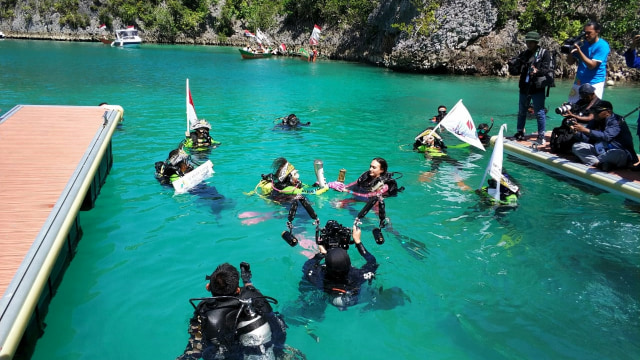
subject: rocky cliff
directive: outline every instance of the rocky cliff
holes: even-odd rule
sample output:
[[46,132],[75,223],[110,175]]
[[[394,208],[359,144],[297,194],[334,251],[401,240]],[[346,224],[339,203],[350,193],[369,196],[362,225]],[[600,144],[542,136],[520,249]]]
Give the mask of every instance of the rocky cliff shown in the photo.
[[[424,16],[411,0],[388,0],[382,2],[370,15],[366,27],[359,29],[347,27],[324,27],[319,48],[321,54],[330,58],[371,63],[399,71],[427,73],[465,74],[508,76],[506,60],[525,49],[523,38],[513,21],[498,29],[496,25],[498,12],[494,0],[445,0],[437,10],[427,32],[418,26],[410,30],[399,30],[397,23],[416,23]],[[102,32],[99,28],[97,11],[91,9],[91,1],[81,0],[79,12],[87,14],[90,21],[89,26],[75,30],[59,24],[60,13],[42,13],[25,2],[17,2],[11,18],[0,19],[0,28],[8,37],[28,39],[45,39],[75,41],[97,41]],[[207,25],[205,31],[194,39],[179,34],[175,39],[176,43],[241,46],[246,44],[246,38],[242,37],[243,23],[235,22],[236,35],[221,38]],[[307,43],[313,23],[304,28],[285,25],[283,20],[278,27],[266,30],[278,43],[282,42],[293,48]],[[612,51],[609,59],[608,76],[612,81],[640,80],[640,71],[626,68],[621,55]],[[567,65],[564,56],[558,56],[557,77],[572,78],[576,67]],[[144,24],[140,24],[141,35],[146,42],[156,42],[161,38],[156,32],[149,30],[145,31]],[[559,50],[559,43],[543,37],[542,46],[554,50]],[[219,17],[223,0],[210,8],[212,17]],[[124,26],[119,19],[114,19],[113,28],[119,28]]]

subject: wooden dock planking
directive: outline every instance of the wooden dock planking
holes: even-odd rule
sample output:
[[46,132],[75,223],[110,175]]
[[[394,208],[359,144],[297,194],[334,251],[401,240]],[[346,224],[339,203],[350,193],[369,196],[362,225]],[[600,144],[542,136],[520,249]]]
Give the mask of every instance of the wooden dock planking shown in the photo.
[[96,133],[102,128],[104,108],[96,107],[36,106],[23,106],[13,113],[0,124],[0,294],[4,294],[17,269],[62,193],[77,167],[84,154],[91,145]]

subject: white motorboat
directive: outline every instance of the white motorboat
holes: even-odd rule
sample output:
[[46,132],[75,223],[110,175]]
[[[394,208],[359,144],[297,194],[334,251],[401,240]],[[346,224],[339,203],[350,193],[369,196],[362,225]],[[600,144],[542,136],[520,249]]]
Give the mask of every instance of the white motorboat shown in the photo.
[[138,30],[131,26],[125,29],[118,30],[117,29],[115,33],[116,37],[111,44],[112,47],[139,47],[142,41],[138,34]]
[[0,39],[4,39],[5,38],[5,34],[1,31],[0,32]]

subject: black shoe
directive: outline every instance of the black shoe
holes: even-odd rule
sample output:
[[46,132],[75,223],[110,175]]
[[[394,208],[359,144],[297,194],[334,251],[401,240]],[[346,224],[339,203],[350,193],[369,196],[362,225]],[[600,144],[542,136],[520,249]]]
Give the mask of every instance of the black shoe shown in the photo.
[[513,138],[518,141],[521,141],[525,139],[524,133],[523,131],[519,131],[515,134],[514,134]]
[[634,165],[629,169],[632,171],[640,171],[640,163],[636,165]]

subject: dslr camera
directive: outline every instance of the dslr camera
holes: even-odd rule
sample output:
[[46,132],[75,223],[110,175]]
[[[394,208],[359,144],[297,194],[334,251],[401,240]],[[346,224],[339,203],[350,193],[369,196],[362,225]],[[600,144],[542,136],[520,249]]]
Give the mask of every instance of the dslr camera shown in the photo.
[[332,248],[343,248],[344,250],[348,250],[350,244],[354,243],[352,239],[352,230],[343,226],[334,220],[330,220],[326,223],[325,227],[320,230],[320,233],[316,240],[317,244],[322,246],[328,250]]
[[555,109],[556,114],[564,115],[565,114],[571,110],[574,109],[575,111],[576,107],[576,104],[569,103],[565,103]]
[[570,54],[573,49],[575,44],[576,44],[582,40],[586,32],[582,31],[576,36],[568,39],[563,42],[563,44],[560,49],[560,52],[564,54]]

